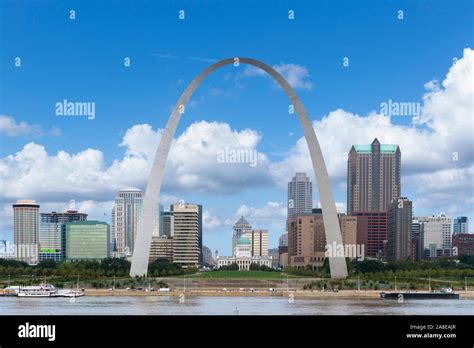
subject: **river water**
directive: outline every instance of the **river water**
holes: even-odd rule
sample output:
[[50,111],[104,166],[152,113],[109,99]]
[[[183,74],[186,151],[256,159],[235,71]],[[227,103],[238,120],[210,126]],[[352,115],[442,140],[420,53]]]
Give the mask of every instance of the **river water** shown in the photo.
[[274,297],[197,297],[186,298],[182,304],[177,297],[154,296],[116,296],[112,297],[98,296],[87,296],[75,299],[61,298],[30,298],[0,297],[0,315],[474,315],[474,299],[446,300],[405,300],[402,304],[395,300],[367,299],[294,299],[293,304],[288,298]]

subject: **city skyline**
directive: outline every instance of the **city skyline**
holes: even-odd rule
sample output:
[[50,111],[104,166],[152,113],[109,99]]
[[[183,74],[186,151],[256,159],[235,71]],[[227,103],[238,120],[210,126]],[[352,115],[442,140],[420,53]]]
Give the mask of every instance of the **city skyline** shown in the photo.
[[[213,60],[243,54],[260,58],[273,66],[289,80],[307,108],[323,151],[336,200],[346,208],[346,157],[352,144],[369,144],[375,137],[383,144],[398,144],[402,153],[402,195],[413,201],[414,214],[421,216],[445,211],[450,217],[465,216],[474,220],[472,187],[473,155],[472,126],[469,122],[472,108],[473,85],[469,83],[474,66],[473,40],[470,32],[468,11],[461,5],[456,8],[441,5],[430,13],[406,3],[404,21],[397,20],[396,9],[383,4],[374,5],[381,17],[367,19],[362,27],[352,15],[355,5],[345,4],[337,13],[323,5],[302,11],[295,7],[296,21],[292,24],[282,17],[282,27],[264,47],[252,47],[227,29],[215,34],[221,45],[203,50],[194,25],[204,25],[205,10],[193,5],[186,9],[190,21],[185,24],[167,18],[170,33],[158,47],[152,38],[160,33],[152,24],[157,18],[143,14],[129,17],[138,30],[144,29],[144,40],[137,44],[120,26],[128,5],[113,10],[105,24],[117,32],[103,48],[88,45],[82,34],[90,25],[88,14],[78,3],[75,23],[51,21],[41,30],[36,26],[33,13],[27,12],[20,30],[12,30],[3,48],[6,56],[1,68],[5,84],[0,112],[0,179],[3,185],[0,191],[0,239],[12,240],[13,220],[11,205],[18,199],[34,199],[47,211],[66,211],[73,199],[79,211],[90,214],[90,219],[110,221],[110,210],[117,191],[132,185],[144,191],[151,160],[172,104],[187,83]],[[295,172],[306,172],[315,183],[301,128],[289,111],[285,96],[257,71],[243,67],[230,67],[213,77],[191,100],[175,139],[167,169],[160,203],[166,205],[182,200],[203,203],[204,244],[224,255],[231,255],[229,236],[238,217],[244,214],[254,228],[269,229],[269,245],[274,247],[286,227],[286,185]],[[243,33],[262,40],[268,37],[257,30],[269,19],[264,12],[269,11],[272,19],[287,13],[287,4],[269,9],[256,6]],[[55,116],[55,104],[64,101],[96,103],[95,118]],[[228,149],[257,151],[257,165],[217,162],[216,153]],[[214,9],[215,22],[234,24],[229,14],[247,13],[243,6],[231,5],[225,10]],[[51,60],[44,53],[54,49],[57,39],[65,43],[68,54]],[[19,46],[23,36],[35,39],[44,49],[43,53]],[[414,108],[409,116],[394,108],[401,103],[419,103],[421,109]],[[293,45],[319,47],[322,41],[326,48],[315,54],[294,50]],[[107,55],[103,51],[124,40],[130,47]],[[16,8],[10,8],[12,15],[3,19],[8,27],[17,28]],[[47,16],[60,16],[69,9],[62,5],[50,10]],[[327,20],[336,15],[346,20],[337,28]],[[94,72],[92,81],[80,78],[81,71]],[[92,60],[80,58],[91,49],[96,52]],[[176,44],[183,36],[190,39],[186,47]],[[14,67],[14,57],[22,57],[22,67]],[[436,41],[436,35],[448,35],[452,40]],[[313,207],[319,202],[318,191],[314,190]],[[123,67],[124,57],[130,57],[130,68]],[[44,81],[50,81],[51,88],[42,88]],[[30,97],[29,103],[24,103],[25,92]],[[100,12],[103,5],[92,4]],[[369,35],[374,40],[358,40]],[[264,124],[275,119],[271,128]],[[344,66],[344,58],[348,58],[349,66]],[[435,29],[430,23],[440,23]]]
[[[79,215],[84,215],[83,220],[86,220],[87,214],[73,210],[69,209],[62,212],[53,211],[50,213],[40,212],[41,217],[41,221],[48,222],[54,218],[54,221],[61,222],[58,220],[65,220],[65,218],[68,214]],[[312,184],[311,180],[308,182],[306,181],[308,178],[305,173],[300,172],[296,172],[288,183],[288,189],[287,196],[290,197],[291,185],[295,185],[295,180],[298,176],[303,179],[303,182],[311,188]],[[455,226],[454,222],[459,219],[468,219],[464,216],[459,216],[457,217],[448,217],[449,221],[449,234],[442,238],[448,238],[450,242],[452,237],[455,233]],[[425,216],[420,215],[415,213],[413,208],[413,219],[422,220],[430,218],[438,218],[441,216],[445,216],[445,212],[434,212]],[[121,194],[126,193],[130,193],[138,195],[141,199],[143,192],[138,189],[134,188],[125,188],[118,191],[116,199],[114,204],[117,204],[117,199]],[[173,211],[164,211],[162,206],[160,203],[157,219],[163,219],[163,213],[168,214]],[[273,240],[277,239],[277,243],[268,245],[271,247],[278,247],[281,234],[276,237],[272,234]],[[171,210],[174,204],[182,205],[187,203],[181,199],[179,202],[171,203],[170,208]],[[468,225],[467,221],[463,221],[466,227],[464,227],[464,233],[470,233],[467,227]],[[110,225],[111,229],[110,238],[113,242],[114,236],[112,229],[112,224],[105,222]],[[354,216],[360,215],[364,213],[362,213],[355,211]],[[245,222],[245,217],[242,215],[237,223],[243,219]],[[232,231],[228,231],[230,235],[233,241]],[[156,233],[156,225],[154,228],[153,237]],[[10,244],[8,240],[5,241],[12,247],[14,246],[14,244]],[[17,200],[20,202],[24,201],[28,202],[31,200]],[[233,246],[230,254],[231,256],[233,253]],[[33,200],[34,204],[41,205]],[[41,223],[38,228],[41,232]],[[71,201],[69,202],[69,208],[71,208]],[[318,204],[313,204],[314,209],[317,205]],[[347,215],[347,210],[343,212]],[[13,206],[14,206],[19,203],[14,203]],[[115,205],[111,208],[114,210]],[[113,220],[113,214],[112,212],[112,222]],[[74,204],[72,206],[75,210]],[[369,215],[370,213],[368,210],[367,212]],[[234,227],[234,234],[235,232],[235,225]],[[162,234],[160,230],[160,237]],[[221,255],[225,253],[220,252]],[[352,146],[351,149],[352,150],[354,146]],[[376,210],[374,213],[378,213]],[[426,249],[428,249],[426,245]],[[252,231],[252,229],[249,230]],[[112,247],[115,248],[115,246]]]
[[[44,230],[46,239],[48,244],[50,236],[47,236],[48,230],[52,228],[55,229],[63,223],[67,221],[87,221],[87,214],[85,214],[76,210],[67,210],[63,212],[59,212],[53,211],[49,213],[39,211],[41,205],[33,200],[17,200],[17,202],[11,205],[15,208],[19,204],[33,204],[38,207],[38,214],[42,216],[38,220],[38,228],[39,234],[37,238],[39,242],[42,237],[41,231]],[[436,242],[442,251],[443,250],[442,254],[446,253],[450,256],[451,240],[456,233],[455,221],[462,220],[465,226],[463,233],[470,233],[467,227],[468,225],[468,220],[466,216],[452,217],[447,217],[444,212],[439,212],[424,216],[415,214],[414,208],[411,208],[411,201],[410,204],[410,210],[412,213],[412,219],[409,220],[417,224],[420,220],[423,224],[433,219],[436,221],[440,219],[448,221],[447,227],[443,227],[443,236],[441,242]],[[244,216],[242,215],[234,225],[233,230],[229,234],[232,241],[232,251],[230,255],[234,254],[236,226],[238,226],[245,224],[246,226],[242,235],[247,235],[252,234],[256,231],[266,231],[267,235],[266,239],[266,243],[268,243],[268,230],[255,229],[246,221]],[[163,210],[163,208],[160,204],[157,216],[157,221],[162,220],[165,215],[173,214],[173,206],[180,206],[195,205],[181,200],[180,201],[170,205],[170,210]],[[375,215],[383,213],[387,216],[387,211],[383,212],[379,211],[356,211],[347,217],[355,216],[359,219],[365,215]],[[117,193],[118,197],[124,193],[132,193],[139,196],[141,201],[141,199],[143,192],[134,188],[124,188]],[[431,251],[429,250],[428,245],[430,245],[428,231],[425,227],[425,252],[429,252],[431,257],[436,257],[436,248],[433,256]],[[306,178],[306,173],[301,173],[295,173],[288,185],[288,194],[291,190],[290,185],[295,183],[295,177],[299,175],[301,177]],[[155,225],[153,233],[153,237],[158,237],[167,236],[167,232],[159,230],[159,235]],[[375,256],[375,254],[370,252],[370,241],[366,240],[361,240],[366,247],[370,256]],[[272,248],[280,246],[282,234],[280,234],[277,239],[278,241],[276,245],[271,244],[267,244],[267,248],[272,247]],[[322,209],[313,207],[311,212],[300,212],[299,214],[307,214],[312,215],[316,211],[320,211]],[[111,248],[116,249],[115,243],[113,242],[114,236],[112,229],[109,235],[112,244]],[[6,240],[5,249],[8,245],[12,248],[14,247],[14,243],[10,243]],[[360,228],[366,229],[369,227],[365,224],[363,222]],[[174,227],[171,225],[167,227],[169,228],[172,236]],[[127,256],[122,252],[118,252],[119,257]],[[311,181],[307,182],[304,180],[304,182],[311,187],[312,183]],[[166,226],[161,223],[160,228],[166,228]],[[380,247],[375,246],[375,250],[380,249]],[[387,237],[385,236],[378,242],[380,242]],[[107,221],[106,223],[112,228],[112,226]],[[205,234],[200,234],[201,238]],[[202,205],[196,205],[201,207],[202,211]],[[343,214],[347,214],[347,212],[343,212]],[[117,249],[112,251],[117,252]],[[205,245],[201,242],[203,247]],[[103,221],[97,221],[101,223]],[[38,247],[42,247],[39,244]]]

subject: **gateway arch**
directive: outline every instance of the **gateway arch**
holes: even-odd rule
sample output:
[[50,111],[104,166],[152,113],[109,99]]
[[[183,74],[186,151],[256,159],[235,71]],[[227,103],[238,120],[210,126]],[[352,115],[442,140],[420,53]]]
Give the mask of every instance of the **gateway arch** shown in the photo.
[[[311,122],[300,100],[284,77],[271,67],[255,59],[238,57],[225,59],[211,65],[197,76],[187,87],[176,104],[170,115],[155,156],[150,173],[138,223],[137,232],[131,266],[130,276],[145,276],[147,272],[152,234],[160,190],[165,170],[166,162],[177,126],[185,107],[194,91],[209,74],[222,67],[228,65],[244,63],[260,68],[274,78],[285,92],[294,108],[302,127],[309,150],[319,191],[327,244],[332,245],[342,245],[342,237],[335,204],[327,171],[321,149]],[[329,259],[331,278],[347,278],[347,265],[343,256],[332,255]]]

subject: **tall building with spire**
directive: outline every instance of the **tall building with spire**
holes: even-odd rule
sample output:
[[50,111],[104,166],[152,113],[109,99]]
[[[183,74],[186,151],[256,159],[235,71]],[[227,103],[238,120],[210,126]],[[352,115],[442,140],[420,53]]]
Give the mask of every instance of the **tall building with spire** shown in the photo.
[[310,179],[306,174],[307,173],[297,172],[290,182],[288,184],[288,203],[287,218],[290,218],[299,214],[312,214],[312,183]]
[[388,144],[381,144],[376,137],[371,144],[365,145],[353,145],[348,156],[347,195],[347,204],[348,214],[351,215],[355,212],[360,212],[377,211],[386,212],[392,199],[399,199],[401,192],[401,153],[398,145]]

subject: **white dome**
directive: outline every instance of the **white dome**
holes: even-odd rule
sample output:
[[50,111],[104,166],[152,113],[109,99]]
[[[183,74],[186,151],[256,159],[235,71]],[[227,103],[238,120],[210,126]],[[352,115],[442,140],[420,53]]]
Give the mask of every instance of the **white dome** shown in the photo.
[[129,187],[127,188],[121,189],[120,192],[126,191],[128,192],[132,191],[133,192],[141,192],[141,190],[137,188],[133,187]]

